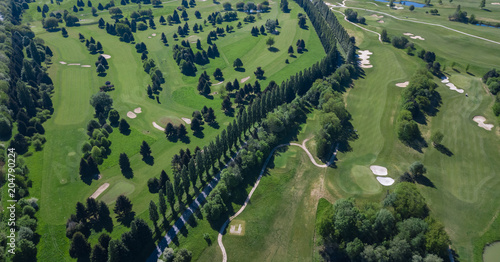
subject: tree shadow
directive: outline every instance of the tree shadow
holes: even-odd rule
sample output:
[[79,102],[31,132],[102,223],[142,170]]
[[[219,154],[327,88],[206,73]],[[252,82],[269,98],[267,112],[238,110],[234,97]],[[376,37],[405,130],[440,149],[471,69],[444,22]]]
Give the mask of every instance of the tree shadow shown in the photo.
[[406,143],[406,145],[412,148],[420,153],[424,152],[422,150],[422,149],[428,147],[428,145],[426,141],[420,136],[421,137],[417,138],[410,142]]
[[415,181],[420,184],[428,187],[436,188],[434,184],[430,179],[425,176],[421,176],[417,178],[416,179]]
[[245,68],[241,67],[239,68],[235,68],[235,71],[241,72],[245,72],[247,70]]
[[155,165],[154,164],[154,157],[150,155],[148,156],[143,158],[143,161],[147,164],[151,166]]
[[454,155],[452,151],[445,146],[440,144],[439,144],[435,146],[436,149],[443,154],[444,154],[450,157]]
[[274,47],[270,47],[267,49],[271,52],[275,53],[281,50],[277,49],[279,48]]
[[188,144],[191,142],[189,137],[188,136],[184,136],[178,139],[183,143]]
[[130,135],[131,131],[131,129],[129,128],[125,130],[120,130],[120,134],[121,132],[122,134],[127,136]]
[[167,138],[169,141],[174,143],[178,141],[178,137],[175,135],[171,135],[173,136],[167,136]]
[[201,130],[197,130],[193,132],[193,135],[196,137],[201,139],[204,138],[204,134],[201,128],[199,129]]
[[208,125],[215,129],[219,129],[220,127],[219,123],[215,121],[208,124]]

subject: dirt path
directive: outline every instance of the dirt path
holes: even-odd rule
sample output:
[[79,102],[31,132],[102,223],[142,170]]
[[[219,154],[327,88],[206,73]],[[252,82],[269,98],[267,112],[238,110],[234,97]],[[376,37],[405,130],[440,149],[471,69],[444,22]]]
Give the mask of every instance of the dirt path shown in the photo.
[[305,144],[310,138],[303,140],[302,144],[292,143],[288,143],[279,145],[272,149],[272,150],[268,156],[254,185],[247,197],[242,207],[232,216],[224,223],[219,232],[218,237],[218,244],[220,248],[223,255],[223,262],[227,262],[227,254],[224,246],[222,240],[223,233],[228,224],[235,218],[243,212],[249,202],[251,197],[258,186],[270,160],[277,149],[286,146],[297,146],[303,149],[306,153],[313,164],[318,167],[325,168],[332,164],[337,154],[338,144],[331,158],[326,164],[321,165],[317,163],[312,155],[306,147]]

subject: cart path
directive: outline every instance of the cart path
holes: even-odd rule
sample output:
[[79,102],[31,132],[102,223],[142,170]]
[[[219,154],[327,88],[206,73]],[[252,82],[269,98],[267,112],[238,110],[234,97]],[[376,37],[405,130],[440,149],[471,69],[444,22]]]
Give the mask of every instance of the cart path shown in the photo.
[[337,153],[338,147],[338,143],[333,154],[330,160],[325,164],[321,164],[321,165],[316,162],[314,158],[305,145],[310,138],[303,140],[302,144],[292,143],[288,143],[279,145],[272,149],[265,162],[260,173],[258,178],[250,192],[247,197],[242,207],[232,216],[224,223],[219,232],[218,237],[218,244],[221,250],[223,257],[222,261],[227,262],[227,254],[224,246],[222,240],[223,233],[225,229],[229,223],[231,221],[243,212],[249,202],[251,197],[258,186],[270,160],[274,153],[277,149],[286,146],[297,146],[303,149],[306,153],[313,164],[318,167],[325,168],[332,164],[335,159]]

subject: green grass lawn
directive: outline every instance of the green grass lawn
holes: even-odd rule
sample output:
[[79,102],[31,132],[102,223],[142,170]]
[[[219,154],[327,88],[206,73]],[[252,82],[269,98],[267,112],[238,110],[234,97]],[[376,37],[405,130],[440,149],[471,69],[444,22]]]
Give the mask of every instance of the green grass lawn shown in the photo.
[[[65,38],[58,32],[46,32],[40,25],[41,14],[36,12],[36,5],[48,4],[52,11],[71,7],[77,1],[64,1],[61,6],[51,5],[49,1],[31,3],[24,17],[38,36],[52,49],[54,56],[49,71],[55,86],[54,102],[55,114],[45,125],[47,141],[42,152],[37,152],[27,159],[32,174],[33,184],[32,195],[40,199],[41,209],[38,213],[41,242],[37,257],[43,261],[54,260],[69,261],[69,241],[65,236],[65,222],[74,211],[77,200],[82,202],[104,183],[110,183],[110,187],[98,198],[111,205],[118,194],[126,194],[132,201],[136,215],[148,221],[147,203],[151,200],[157,201],[157,196],[149,193],[146,183],[149,178],[158,176],[163,169],[170,175],[170,159],[182,148],[189,147],[192,152],[196,146],[206,146],[232,119],[220,110],[221,98],[216,95],[212,101],[196,93],[197,78],[205,69],[210,76],[217,67],[221,68],[227,80],[241,79],[250,76],[249,83],[256,81],[253,72],[260,65],[265,71],[266,80],[260,82],[263,89],[272,80],[280,83],[291,75],[313,64],[325,55],[324,51],[314,30],[299,29],[297,25],[298,6],[291,2],[292,13],[283,14],[276,3],[272,3],[270,12],[265,14],[253,24],[244,24],[241,30],[236,28],[237,21],[229,23],[234,26],[235,31],[215,41],[222,55],[204,66],[198,66],[197,77],[182,76],[172,56],[172,46],[178,43],[171,38],[178,26],[161,25],[157,22],[160,15],[170,15],[179,2],[166,3],[164,8],[153,9],[157,28],[138,32],[134,36],[137,42],[145,42],[149,52],[148,56],[154,59],[167,80],[160,94],[160,103],[147,97],[145,88],[150,81],[149,76],[143,71],[140,54],[136,53],[134,45],[120,42],[118,37],[107,34],[105,30],[99,29],[95,23],[101,15],[106,21],[112,21],[107,11],[99,13],[99,17],[91,17],[89,7],[77,15],[84,20],[79,27],[67,28],[70,37]],[[113,106],[131,125],[131,134],[125,137],[116,129],[110,135],[111,153],[100,167],[102,178],[88,186],[79,179],[78,170],[82,144],[88,139],[85,129],[88,121],[93,118],[93,109],[89,103],[90,96],[98,91],[106,80],[115,85],[115,90],[109,93],[114,100]],[[195,137],[189,129],[189,144],[168,141],[162,132],[153,127],[152,122],[162,123],[170,119],[174,122],[181,123],[180,117],[190,117],[194,110],[201,110],[204,105],[215,108],[217,120],[221,128],[217,129],[204,125],[203,137]],[[78,32],[88,38],[91,36],[103,45],[104,54],[111,55],[106,77],[97,77],[94,63],[99,55],[90,55],[84,44],[78,41]],[[268,36],[252,37],[249,32],[252,27],[264,24],[267,19],[279,19],[281,35],[275,36],[277,52],[269,52],[265,43]],[[198,3],[197,7],[188,9],[190,28],[195,22],[201,24],[208,14],[223,8],[208,1]],[[118,156],[123,152],[128,154],[134,174],[132,179],[124,178],[117,164]],[[151,146],[155,162],[153,166],[145,164],[138,153],[139,147],[143,140],[147,141]],[[307,51],[293,59],[287,55],[288,45],[294,45],[298,39],[305,39]],[[199,240],[206,244],[203,239],[181,238],[181,243],[198,256],[204,249]],[[208,24],[200,34],[191,34],[201,39],[203,48],[207,48],[206,37],[212,26]],[[234,71],[231,64],[237,57],[243,60],[245,72]],[[115,227],[111,234],[115,239],[128,229],[114,221]],[[143,111],[134,119],[126,118],[126,113],[140,106]],[[188,228],[190,235],[205,231],[207,224]],[[137,10],[137,4],[121,7],[126,18],[133,10]],[[170,45],[165,47],[159,39],[163,31],[167,36]],[[193,16],[196,9],[202,13],[203,19],[199,20]],[[94,234],[89,238],[92,243],[96,241],[98,234]],[[92,67],[69,66],[71,62]],[[214,86],[215,92],[224,86]],[[244,13],[238,13],[241,22]],[[291,64],[284,64],[287,57]],[[154,32],[158,36],[149,38]],[[59,60],[68,63],[60,65]],[[141,8],[151,8],[144,4]]]

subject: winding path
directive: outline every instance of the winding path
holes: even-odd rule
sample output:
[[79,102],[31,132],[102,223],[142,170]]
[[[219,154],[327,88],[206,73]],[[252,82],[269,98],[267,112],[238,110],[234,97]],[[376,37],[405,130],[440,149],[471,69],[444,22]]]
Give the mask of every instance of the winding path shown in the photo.
[[[430,23],[416,20],[412,20],[404,18],[400,18],[390,14],[383,12],[369,9],[353,7],[349,7],[347,8],[353,9],[357,9],[386,15],[397,20],[423,24],[440,27],[445,29],[459,33],[464,35],[482,40],[496,44],[500,45],[500,42],[467,33],[458,30],[439,24]],[[344,0],[342,4],[337,6],[338,5],[329,5],[333,11],[336,11],[332,9],[332,8],[337,7],[348,7],[344,5],[346,0]],[[366,29],[358,25],[355,25],[365,30],[373,32],[375,32],[367,29]],[[335,12],[343,13],[339,11]],[[379,34],[379,38],[380,40],[380,36]]]
[[306,152],[310,159],[313,164],[318,167],[325,168],[332,164],[335,159],[337,153],[338,147],[338,143],[333,154],[330,160],[325,164],[321,164],[321,165],[317,163],[312,155],[306,147],[305,144],[310,138],[303,140],[302,144],[292,143],[288,143],[279,145],[273,148],[266,160],[262,168],[258,178],[250,192],[247,197],[242,207],[232,216],[224,223],[219,232],[218,237],[218,244],[221,250],[223,257],[223,262],[227,262],[227,254],[224,246],[222,240],[223,233],[229,223],[235,218],[243,212],[249,202],[251,197],[258,186],[270,160],[274,153],[277,149],[286,146],[297,146],[301,148]]

